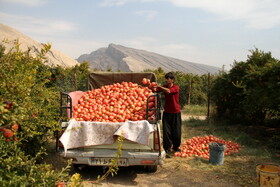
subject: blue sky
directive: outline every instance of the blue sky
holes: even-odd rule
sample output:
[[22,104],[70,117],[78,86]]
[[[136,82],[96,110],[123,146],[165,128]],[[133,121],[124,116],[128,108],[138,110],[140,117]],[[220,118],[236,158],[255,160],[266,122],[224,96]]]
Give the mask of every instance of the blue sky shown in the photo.
[[107,47],[111,42],[128,47],[145,50],[188,61],[220,67],[224,65],[225,69],[230,69],[234,61],[245,61],[251,50],[257,48],[266,52],[271,52],[273,57],[280,59],[280,0],[0,0],[0,22],[16,29],[39,42],[52,44],[52,47],[75,59],[82,54],[89,53],[103,47]]

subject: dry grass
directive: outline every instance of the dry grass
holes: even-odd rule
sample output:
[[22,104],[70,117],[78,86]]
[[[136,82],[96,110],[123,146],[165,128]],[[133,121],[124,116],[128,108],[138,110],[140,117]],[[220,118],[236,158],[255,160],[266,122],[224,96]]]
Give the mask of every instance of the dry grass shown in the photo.
[[243,132],[244,128],[243,129],[239,127],[231,125],[231,126],[224,124],[211,121],[192,119],[193,120],[184,121],[183,125],[182,132],[183,141],[190,138],[194,136],[203,136],[211,134],[227,141],[231,140],[232,141],[236,142],[241,146],[241,150],[237,153],[231,155],[225,156],[225,160],[223,166],[213,166],[209,165],[208,161],[198,158],[193,158],[189,160],[190,167],[203,171],[207,171],[215,174],[219,177],[225,178],[229,181],[232,179],[239,182],[240,186],[257,186],[256,170],[256,166],[261,163],[280,163],[280,158],[276,155],[277,151],[270,148],[262,141],[261,136],[260,139],[256,139],[253,135]]
[[206,116],[207,114],[207,106],[195,105],[187,105],[182,108],[182,113],[187,115],[198,116]]

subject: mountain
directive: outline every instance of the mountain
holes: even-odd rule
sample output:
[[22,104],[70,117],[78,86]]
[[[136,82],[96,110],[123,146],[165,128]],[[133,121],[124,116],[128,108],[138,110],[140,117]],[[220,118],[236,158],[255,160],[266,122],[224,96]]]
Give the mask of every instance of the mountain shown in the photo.
[[201,64],[181,60],[174,58],[161,55],[156,53],[150,52],[143,50],[130,48],[119,45],[114,44],[110,44],[107,48],[101,48],[88,54],[83,54],[76,60],[80,63],[86,61],[90,63],[91,68],[97,68],[95,69],[105,70],[112,69],[112,71],[136,72],[140,72],[144,70],[149,69],[153,70],[161,67],[165,72],[174,71],[180,71],[186,73],[190,73],[200,75],[209,73],[214,74],[218,73],[222,69],[217,67]]
[[[23,51],[27,51],[29,46],[30,50],[30,53],[34,55],[43,48],[43,44],[39,43],[27,36],[23,34],[15,29],[8,26],[0,23],[0,44],[1,44],[6,47],[6,50],[8,50],[15,45],[12,43],[16,40],[19,40],[20,48]],[[71,58],[59,51],[52,48],[51,48],[49,52],[46,55],[47,60],[46,64],[49,65],[60,65],[63,67],[71,67],[75,65],[80,64],[77,61]],[[8,43],[6,42],[4,41],[8,41]]]

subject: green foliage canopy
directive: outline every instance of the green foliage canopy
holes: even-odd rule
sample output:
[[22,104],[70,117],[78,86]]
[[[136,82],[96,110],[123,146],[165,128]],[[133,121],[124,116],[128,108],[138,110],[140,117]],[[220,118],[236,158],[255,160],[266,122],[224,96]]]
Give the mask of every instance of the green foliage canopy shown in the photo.
[[[44,184],[47,186],[53,186],[57,180],[65,177],[65,173],[54,172],[49,165],[37,164],[44,152],[47,141],[48,135],[58,128],[57,126],[59,95],[54,88],[48,85],[51,81],[51,73],[48,67],[43,64],[45,60],[44,55],[49,50],[51,46],[46,44],[39,54],[34,57],[28,51],[22,53],[17,42],[16,45],[4,54],[5,48],[0,44],[0,126],[1,130],[5,129],[14,130],[14,135],[10,138],[4,138],[4,133],[0,132],[0,186],[36,186]],[[11,129],[14,124],[19,124],[19,130]],[[10,104],[8,108],[7,102]]]
[[264,124],[266,120],[279,120],[280,104],[280,99],[279,95],[280,91],[280,64],[278,59],[273,58],[270,52],[266,53],[257,49],[250,51],[252,55],[248,55],[247,61],[235,62],[229,73],[222,73],[214,82],[211,93],[213,101],[217,107],[217,115],[220,117],[224,117],[247,124]]

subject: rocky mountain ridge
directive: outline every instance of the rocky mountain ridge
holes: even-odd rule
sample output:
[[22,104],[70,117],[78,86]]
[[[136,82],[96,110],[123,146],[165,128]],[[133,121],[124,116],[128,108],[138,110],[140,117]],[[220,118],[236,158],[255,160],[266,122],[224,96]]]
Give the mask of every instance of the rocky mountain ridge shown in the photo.
[[[216,67],[202,64],[195,63],[174,58],[143,50],[126,47],[121,45],[113,44],[109,44],[108,47],[101,48],[88,54],[83,54],[76,60],[73,59],[61,52],[52,48],[50,50],[46,55],[46,64],[51,66],[54,65],[59,65],[63,67],[71,67],[80,63],[84,61],[88,61],[90,63],[90,67],[105,71],[107,70],[129,72],[141,72],[148,69],[152,70],[156,69],[160,67],[166,72],[171,71],[181,71],[185,73],[189,73],[196,74],[200,75],[208,73],[215,74],[221,72],[221,68]],[[20,44],[20,48],[23,52],[29,49],[31,54],[35,55],[43,48],[43,44],[39,43],[15,29],[6,25],[0,23],[0,44],[4,45],[6,48],[8,50],[14,46],[14,41],[18,40]]]
[[[29,47],[31,55],[35,55],[37,53],[43,48],[43,44],[39,43],[15,29],[6,25],[0,23],[0,44],[1,44],[6,47],[6,51],[14,47],[14,41],[18,40],[20,46],[19,46],[22,51],[27,51]],[[46,60],[47,58],[46,64],[51,66],[54,65],[60,65],[63,67],[71,67],[79,64],[77,61],[69,57],[63,53],[53,48],[51,48],[49,52],[46,55]]]
[[140,72],[144,70],[149,69],[153,70],[161,67],[165,72],[172,71],[181,71],[185,73],[189,73],[196,74],[200,75],[208,73],[215,74],[221,72],[221,68],[216,67],[202,64],[195,63],[174,58],[165,56],[155,53],[143,50],[125,47],[120,45],[114,44],[109,44],[108,48],[101,48],[88,54],[83,54],[76,60],[80,63],[86,61],[90,63],[91,68],[94,68],[102,70],[106,70],[110,69],[113,71],[136,72]]

